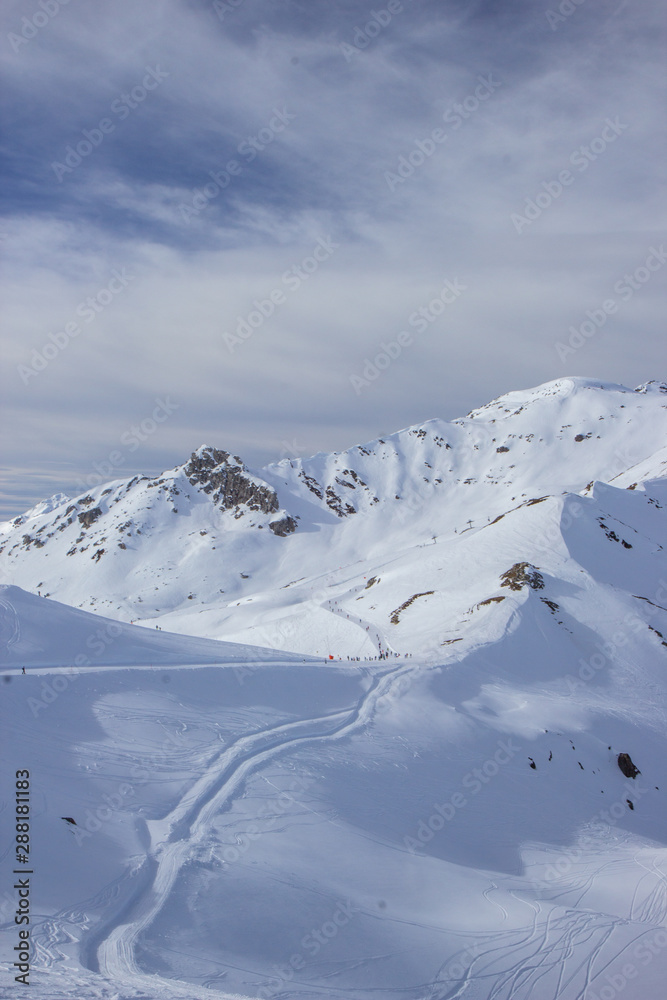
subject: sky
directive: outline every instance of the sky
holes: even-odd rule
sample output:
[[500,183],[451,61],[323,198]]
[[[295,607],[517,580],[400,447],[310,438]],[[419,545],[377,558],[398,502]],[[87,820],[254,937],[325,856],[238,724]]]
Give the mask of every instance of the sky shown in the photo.
[[632,386],[666,375],[661,303],[667,270],[664,206],[664,9],[660,0],[377,0],[141,0],[3,0],[0,30],[3,123],[0,246],[3,262],[2,481],[0,516],[8,518],[60,490],[73,496],[103,481],[171,469],[204,442],[238,455],[252,468],[283,458],[345,449],[433,417],[454,419],[504,393],[568,375],[588,376]]

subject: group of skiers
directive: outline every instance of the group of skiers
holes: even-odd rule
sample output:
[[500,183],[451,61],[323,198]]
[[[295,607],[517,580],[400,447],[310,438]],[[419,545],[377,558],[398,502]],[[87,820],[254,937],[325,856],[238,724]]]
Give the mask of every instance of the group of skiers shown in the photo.
[[[391,658],[389,656],[400,657],[400,653],[382,649],[380,644],[379,652],[377,656],[366,656],[362,657],[358,656],[347,656],[347,660],[352,662],[361,661],[370,661],[385,660]],[[338,602],[334,600],[331,603],[332,610],[342,613],[342,609],[338,607]],[[376,637],[378,644],[380,643],[380,636],[378,633]],[[413,655],[410,653],[405,653],[404,656],[406,658]],[[370,631],[370,625],[365,626],[366,631]],[[346,619],[350,619],[350,614],[346,612]],[[329,659],[334,659],[330,654]]]
[[[362,657],[358,656],[347,656],[347,661],[374,661],[387,659],[391,656],[398,657],[402,655],[397,652],[381,651],[378,655],[373,657],[367,656]],[[404,658],[412,657],[412,653],[403,653]]]

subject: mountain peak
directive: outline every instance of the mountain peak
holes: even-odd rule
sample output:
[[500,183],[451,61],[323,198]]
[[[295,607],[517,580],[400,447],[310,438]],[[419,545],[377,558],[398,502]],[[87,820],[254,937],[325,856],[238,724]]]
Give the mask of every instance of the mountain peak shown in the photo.
[[667,393],[667,383],[656,380],[651,380],[637,387],[634,391],[640,393],[654,392]]
[[[470,558],[493,561],[486,548],[502,550],[501,533],[510,532],[499,571],[527,561],[540,567],[539,551],[531,560],[521,541],[540,515],[544,520],[540,538],[558,538],[563,495],[575,495],[575,503],[597,501],[596,483],[609,484],[614,495],[632,490],[633,505],[650,504],[652,518],[662,500],[651,481],[664,475],[667,410],[664,383],[649,382],[635,390],[581,377],[559,379],[531,389],[510,393],[456,421],[431,419],[349,450],[281,461],[253,471],[226,450],[202,443],[183,464],[152,479],[140,476],[96,487],[69,503],[57,496],[3,527],[0,536],[0,579],[77,605],[131,620],[182,615],[175,627],[215,637],[241,636],[248,622],[263,620],[268,643],[295,649],[289,630],[277,638],[272,623],[295,614],[300,621],[317,621],[321,601],[309,601],[340,579],[348,579],[354,609],[373,621],[378,593],[392,594],[389,615],[414,596],[440,591],[461,544],[472,554],[478,537],[481,550]],[[608,531],[627,543],[635,553],[638,543],[607,521]],[[470,601],[487,600],[472,580]],[[308,642],[319,642],[317,628],[307,624]],[[419,596],[413,611],[436,600]],[[362,599],[371,578],[383,579]],[[325,613],[321,623],[328,628],[331,616]]]
[[190,460],[182,469],[191,485],[209,495],[221,510],[229,510],[245,504],[250,510],[260,511],[267,514],[276,512],[279,508],[278,499],[274,490],[259,478],[251,474],[238,456],[231,457],[228,452],[203,445],[197,451],[192,453]]

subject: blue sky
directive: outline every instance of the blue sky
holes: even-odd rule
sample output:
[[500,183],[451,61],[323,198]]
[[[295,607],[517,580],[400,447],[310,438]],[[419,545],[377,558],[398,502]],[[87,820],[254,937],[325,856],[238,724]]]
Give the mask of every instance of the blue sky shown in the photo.
[[664,13],[657,2],[478,2],[231,0],[114,0],[113,5],[86,0],[5,0],[2,13],[3,172],[0,247],[4,258],[3,516],[10,516],[59,489],[73,494],[103,479],[171,468],[204,442],[238,454],[252,467],[281,457],[342,449],[434,416],[454,418],[506,391],[566,375],[587,375],[631,385],[665,376],[661,300],[666,280],[663,168]]

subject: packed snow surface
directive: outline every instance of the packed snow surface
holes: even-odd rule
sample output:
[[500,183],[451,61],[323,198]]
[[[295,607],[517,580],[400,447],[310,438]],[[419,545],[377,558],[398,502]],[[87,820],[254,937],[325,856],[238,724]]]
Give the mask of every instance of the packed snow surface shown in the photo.
[[[156,479],[103,484],[79,498],[56,497],[3,527],[0,622],[5,760],[1,797],[8,826],[0,902],[3,961],[0,997],[112,1000],[231,997],[375,1000],[608,1000],[613,997],[662,998],[667,970],[667,563],[667,387],[652,382],[635,391],[586,379],[563,379],[528,391],[508,394],[457,422],[434,421],[344,453],[288,460],[251,473],[236,456],[202,447],[187,464]],[[18,943],[16,870],[28,870],[14,843],[15,772],[30,773],[30,988],[15,983],[12,950]],[[626,777],[618,755],[628,754],[640,773]]]

